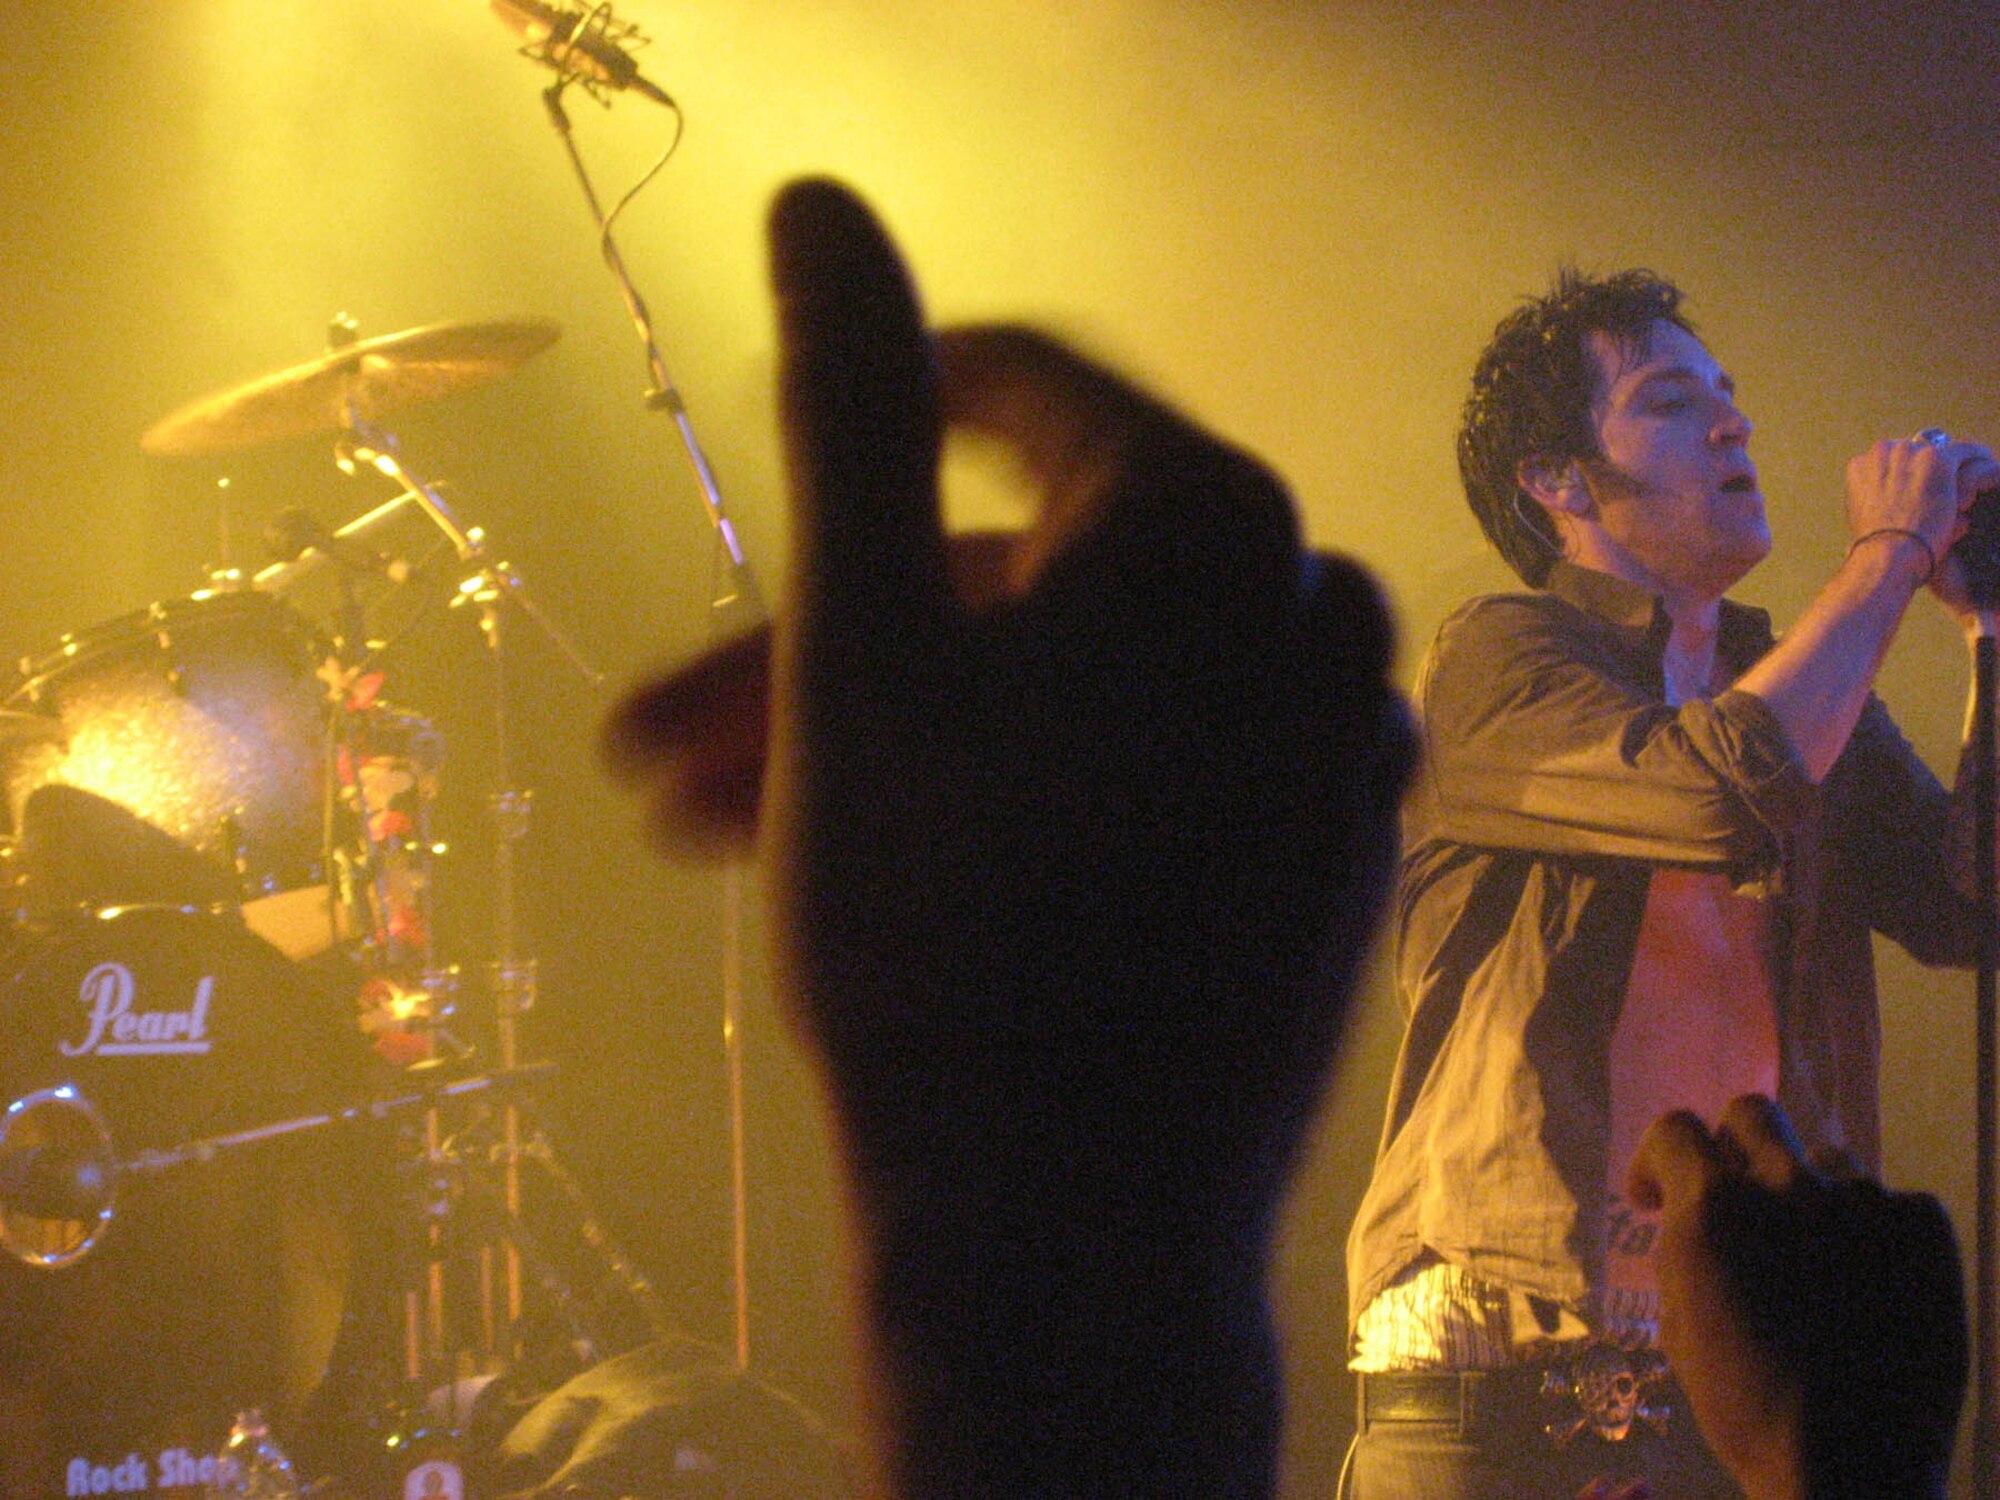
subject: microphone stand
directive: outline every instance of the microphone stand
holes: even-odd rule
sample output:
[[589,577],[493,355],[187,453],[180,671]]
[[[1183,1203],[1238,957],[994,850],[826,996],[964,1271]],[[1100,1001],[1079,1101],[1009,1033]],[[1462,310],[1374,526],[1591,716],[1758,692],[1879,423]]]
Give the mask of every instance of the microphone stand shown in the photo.
[[1995,611],[2000,608],[2000,492],[1980,493],[1968,512],[1968,530],[1951,552],[1964,571],[1969,599],[1980,614],[1974,645],[1974,686],[1970,730],[1974,800],[1973,850],[1976,902],[1976,1155],[1974,1308],[1975,1394],[1973,1437],[1973,1485],[1978,1500],[2000,1500],[2000,1322],[2000,1245],[1996,1244],[1995,1213],[2000,1194],[1995,1161],[2000,1158],[2000,1101],[1995,1098],[2000,1076],[2000,1011],[1996,1011],[1996,965],[2000,965],[2000,899],[1996,899],[1996,682],[2000,682],[2000,647],[1995,638]]
[[1977,1067],[1975,1291],[1976,1400],[1974,1438],[1974,1488],[1979,1500],[1997,1500],[2000,1490],[2000,1333],[1996,1332],[1996,1306],[2000,1306],[2000,1262],[1995,1246],[1996,1140],[2000,1140],[2000,1124],[1996,1124],[1996,1041],[2000,1041],[2000,1025],[1996,1025],[1995,730],[1996,642],[1992,626],[1993,600],[1974,582],[1983,620],[1975,642],[1972,752],[1975,778],[1974,827],[1978,937],[1975,999]]
[[667,412],[675,423],[682,448],[693,472],[714,531],[723,571],[712,607],[721,612],[739,604],[753,610],[752,620],[761,620],[764,610],[753,572],[725,510],[720,490],[694,429],[684,401],[666,367],[653,327],[649,310],[628,273],[597,194],[576,145],[562,95],[569,81],[564,77],[542,92],[545,108],[568,157],[598,232],[601,254],[617,288],[645,355],[651,383],[643,398],[648,410]]
[[[710,616],[712,632],[719,640],[737,620],[747,627],[768,618],[756,578],[724,507],[721,493],[697,437],[684,402],[665,365],[646,305],[629,275],[575,139],[561,96],[572,78],[566,74],[542,92],[546,112],[564,148],[597,230],[600,250],[642,347],[651,381],[643,400],[648,411],[665,411],[674,421],[682,448],[693,471],[715,535],[715,566]],[[733,1354],[738,1371],[747,1371],[750,1361],[748,1260],[747,1159],[742,1031],[742,939],[744,898],[742,868],[733,861],[724,868],[722,896],[722,1031],[728,1095],[732,1245]]]
[[[1996,1246],[1996,1158],[2000,1156],[2000,1101],[1995,1098],[2000,1072],[2000,1012],[1996,1012],[1996,963],[2000,963],[2000,900],[1996,900],[1996,680],[2000,675],[1996,662],[1995,612],[2000,609],[2000,489],[1978,493],[1967,513],[1967,530],[1949,553],[1961,566],[1968,598],[1979,614],[1974,644],[1974,686],[1970,730],[1974,802],[1973,850],[1976,902],[1976,1215],[1973,1302],[1975,1397],[1973,1431],[1973,1487],[1978,1500],[2000,1500],[2000,1323],[2000,1246]],[[1949,441],[1940,431],[1928,430],[1920,436],[1932,442]]]

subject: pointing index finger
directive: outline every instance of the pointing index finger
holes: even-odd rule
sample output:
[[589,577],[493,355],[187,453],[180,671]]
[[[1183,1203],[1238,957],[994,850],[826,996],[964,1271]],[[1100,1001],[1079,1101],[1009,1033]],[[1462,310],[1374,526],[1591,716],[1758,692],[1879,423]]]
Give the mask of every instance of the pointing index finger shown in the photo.
[[869,209],[847,188],[826,179],[811,179],[787,185],[774,202],[769,221],[770,268],[777,305],[781,353],[780,404],[791,490],[799,629],[806,644],[865,650],[870,642],[902,642],[948,599],[937,500],[939,421],[935,373],[916,292],[891,240]]

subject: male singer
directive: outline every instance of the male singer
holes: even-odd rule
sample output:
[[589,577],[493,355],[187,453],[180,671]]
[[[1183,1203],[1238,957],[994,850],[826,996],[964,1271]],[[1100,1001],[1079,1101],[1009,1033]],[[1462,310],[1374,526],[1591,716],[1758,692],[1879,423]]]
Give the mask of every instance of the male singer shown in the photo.
[[1398,984],[1408,1019],[1376,1168],[1349,1242],[1353,1361],[1362,1391],[1351,1494],[1359,1500],[1562,1497],[1644,1479],[1654,1500],[1739,1495],[1703,1447],[1658,1355],[1653,1220],[1627,1200],[1623,1183],[1641,1131],[1664,1110],[1684,1107],[1713,1120],[1737,1094],[1777,1097],[1810,1147],[1837,1147],[1869,1167],[1877,1155],[1878,1018],[1870,933],[1885,932],[1925,963],[1970,963],[1975,931],[1962,840],[1970,797],[1945,793],[1869,689],[1911,599],[1926,586],[1971,636],[1980,628],[1953,548],[1974,494],[2000,480],[1991,452],[1936,432],[1877,444],[1848,463],[1846,554],[1790,631],[1774,643],[1767,616],[1724,597],[1768,554],[1772,541],[1734,382],[1683,315],[1679,290],[1648,272],[1573,274],[1505,319],[1477,364],[1458,442],[1462,476],[1474,513],[1528,590],[1472,600],[1444,622],[1417,681],[1424,761],[1408,801],[1396,918]]

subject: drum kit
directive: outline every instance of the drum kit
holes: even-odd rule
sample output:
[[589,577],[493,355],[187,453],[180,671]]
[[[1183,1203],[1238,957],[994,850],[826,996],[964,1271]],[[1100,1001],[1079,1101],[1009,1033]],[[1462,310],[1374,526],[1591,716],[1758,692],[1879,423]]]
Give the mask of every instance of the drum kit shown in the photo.
[[[192,402],[145,432],[144,451],[173,459],[220,456],[315,433],[333,436],[342,468],[372,470],[402,488],[396,498],[336,530],[288,512],[274,563],[77,633],[25,661],[0,707],[0,791],[4,791],[5,985],[0,997],[0,1267],[0,1429],[24,1385],[67,1493],[169,1486],[169,1454],[213,1453],[237,1406],[317,1410],[395,1444],[417,1417],[464,1435],[479,1391],[541,1389],[667,1335],[667,1322],[644,1275],[612,1241],[531,1121],[532,1085],[549,1070],[519,1057],[514,1023],[534,1002],[534,963],[515,942],[513,845],[524,835],[529,798],[495,770],[494,956],[469,1026],[461,1026],[458,972],[436,953],[434,806],[445,767],[441,736],[428,718],[394,705],[360,599],[384,577],[478,610],[484,649],[502,652],[508,611],[528,619],[588,674],[522,581],[402,458],[387,420],[512,372],[557,339],[553,322],[524,319],[440,324],[361,341],[343,323],[325,355]],[[432,556],[410,568],[377,554],[371,540],[394,513],[423,516]],[[330,619],[301,607],[310,576],[335,586]],[[349,1434],[335,1430],[320,1446],[334,1465]],[[98,1425],[65,1425],[80,1406]],[[293,1213],[301,1197],[330,1213]]]

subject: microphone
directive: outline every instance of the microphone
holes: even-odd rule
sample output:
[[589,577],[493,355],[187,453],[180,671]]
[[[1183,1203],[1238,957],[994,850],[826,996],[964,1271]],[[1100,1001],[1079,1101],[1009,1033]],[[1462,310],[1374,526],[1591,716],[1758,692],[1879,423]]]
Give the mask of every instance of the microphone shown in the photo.
[[[407,561],[379,553],[353,536],[331,531],[315,514],[302,507],[293,507],[277,513],[264,528],[265,540],[278,568],[288,568],[305,560],[307,554],[315,552],[350,571],[381,576],[398,585],[408,580],[412,570]],[[265,569],[254,583],[273,570]]]
[[633,90],[666,107],[677,108],[669,94],[639,74],[637,62],[627,48],[644,44],[635,25],[614,21],[608,4],[595,5],[587,11],[565,8],[535,0],[490,0],[492,11],[525,42],[522,54],[563,74],[607,90]]
[[2000,608],[2000,487],[1977,493],[1967,512],[1967,530],[1947,555],[1959,562],[1965,575],[1972,604],[1982,609]]

